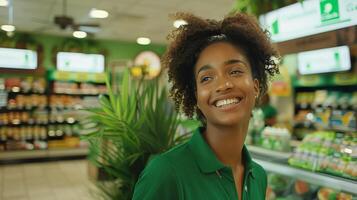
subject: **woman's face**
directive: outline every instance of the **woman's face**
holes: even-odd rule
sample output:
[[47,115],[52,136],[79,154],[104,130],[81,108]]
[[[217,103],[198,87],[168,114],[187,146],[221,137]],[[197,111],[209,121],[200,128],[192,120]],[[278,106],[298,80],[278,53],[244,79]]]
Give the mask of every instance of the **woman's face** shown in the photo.
[[206,118],[208,124],[221,125],[228,126],[237,125],[240,123],[248,123],[254,106],[256,97],[259,93],[259,82],[255,79],[253,80],[251,68],[248,58],[243,50],[234,46],[227,42],[217,42],[206,47],[200,54],[194,69],[196,84],[196,97],[198,107]]

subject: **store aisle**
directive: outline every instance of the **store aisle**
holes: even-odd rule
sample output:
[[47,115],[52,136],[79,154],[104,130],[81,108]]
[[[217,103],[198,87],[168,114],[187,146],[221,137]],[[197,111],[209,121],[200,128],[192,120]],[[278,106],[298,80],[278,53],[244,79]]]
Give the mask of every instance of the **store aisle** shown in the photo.
[[63,161],[44,163],[35,163],[16,165],[6,165],[0,166],[0,199],[3,200],[91,200],[96,199],[91,195],[95,190],[94,184],[88,179],[87,168],[87,160],[77,160],[75,161]]

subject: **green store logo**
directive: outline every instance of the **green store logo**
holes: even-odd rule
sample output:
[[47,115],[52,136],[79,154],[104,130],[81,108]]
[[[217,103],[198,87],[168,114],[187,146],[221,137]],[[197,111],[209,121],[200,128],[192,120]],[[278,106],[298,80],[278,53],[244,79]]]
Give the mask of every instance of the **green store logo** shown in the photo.
[[337,20],[340,18],[339,7],[338,0],[320,0],[320,8],[321,22],[324,23]]

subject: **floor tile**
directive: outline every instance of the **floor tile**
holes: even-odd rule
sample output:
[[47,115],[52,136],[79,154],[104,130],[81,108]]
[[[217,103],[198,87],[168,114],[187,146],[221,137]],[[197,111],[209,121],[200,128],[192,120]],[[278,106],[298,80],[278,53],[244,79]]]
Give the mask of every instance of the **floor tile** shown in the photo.
[[101,200],[91,193],[95,193],[96,189],[95,185],[89,181],[87,170],[88,165],[86,160],[77,160],[73,161],[64,161],[44,163],[37,163],[0,166],[0,199],[3,200],[81,200]]

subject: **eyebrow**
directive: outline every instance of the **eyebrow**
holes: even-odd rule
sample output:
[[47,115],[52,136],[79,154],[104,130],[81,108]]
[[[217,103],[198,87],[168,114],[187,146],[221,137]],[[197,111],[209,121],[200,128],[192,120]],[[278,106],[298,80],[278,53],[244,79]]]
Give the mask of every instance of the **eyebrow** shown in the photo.
[[[225,60],[224,65],[229,65],[237,63],[241,63],[245,65],[246,67],[246,63],[244,61],[237,59],[231,59],[226,61]],[[197,76],[200,72],[204,71],[208,71],[206,70],[212,69],[212,66],[208,64],[209,65],[205,65],[200,68],[197,73]]]
[[243,61],[238,59],[231,59],[226,61],[225,60],[224,65],[228,65],[237,63],[241,63],[245,65],[247,64]]
[[205,65],[203,66],[198,70],[197,75],[201,72],[204,71],[206,71],[213,68],[212,67],[211,65]]

